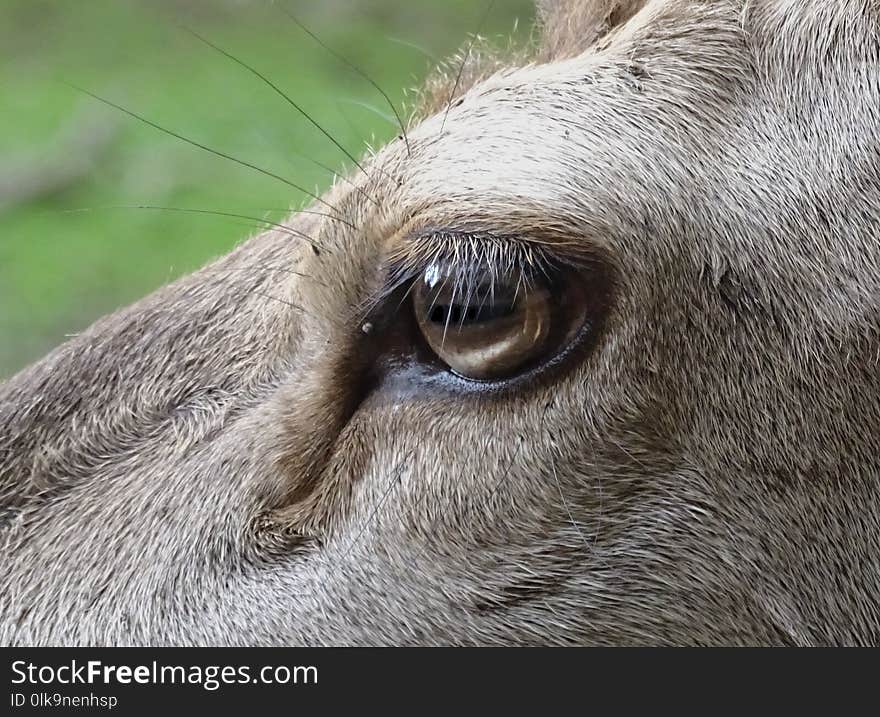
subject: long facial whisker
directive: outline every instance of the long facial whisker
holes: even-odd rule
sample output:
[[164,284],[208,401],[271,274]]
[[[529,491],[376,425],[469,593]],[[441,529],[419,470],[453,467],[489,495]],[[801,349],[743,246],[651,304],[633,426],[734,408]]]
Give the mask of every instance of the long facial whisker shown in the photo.
[[149,205],[140,205],[135,208],[148,210],[165,211],[218,216],[224,216],[252,221],[260,225],[267,226],[276,229],[289,236],[296,238],[302,239],[312,247],[322,251],[328,251],[326,247],[316,241],[313,237],[306,233],[292,228],[282,223],[262,218],[235,213],[210,210],[153,206]]
[[[400,482],[404,472],[405,464],[414,456],[414,451],[410,451],[404,460],[399,464],[394,476],[387,487],[383,492],[380,498],[354,536],[342,552],[339,558],[331,562],[326,559],[322,561],[326,567],[330,568],[334,567],[333,563],[340,564],[348,557],[360,541],[373,521],[388,499],[395,488]],[[301,595],[313,594],[314,590],[307,593],[301,593]]]
[[396,126],[396,122],[394,118],[377,108],[365,102],[359,100],[348,98],[342,98],[337,101],[337,105],[346,104],[364,109],[368,111],[390,124]]
[[476,33],[472,37],[465,54],[459,67],[455,82],[449,97],[441,126],[440,132],[442,135],[454,99],[461,81],[465,67],[482,28],[495,4],[495,0],[491,0],[479,23]]
[[[344,112],[342,112],[339,101],[335,101],[337,109],[351,131],[353,135],[357,137],[365,148],[371,159],[376,157],[376,151],[367,139],[364,138],[360,131]],[[395,185],[399,187],[402,186],[402,179],[394,176],[380,165],[376,165],[375,169]]]
[[293,308],[302,313],[306,313],[306,310],[301,306],[297,304],[281,298],[254,290],[251,290],[249,293],[271,300],[281,303],[289,307]]
[[[485,499],[488,504],[506,484],[511,474],[511,470],[521,454],[526,442],[526,437],[520,434],[516,448],[512,453],[503,470],[501,475]],[[379,502],[372,511],[368,519],[343,553],[343,558],[348,556],[366,531],[369,524],[384,504],[399,481],[402,475],[399,468],[397,474],[383,494]],[[590,550],[590,545],[574,518],[562,492],[554,463],[553,467],[554,473],[566,511],[573,525],[578,532],[585,546]],[[541,425],[543,426],[546,420],[546,416],[553,404],[552,400],[543,408]],[[431,522],[427,530],[431,533],[443,516],[438,514]],[[421,545],[418,553],[423,556],[428,554],[428,545]],[[413,451],[409,451],[409,458],[413,456]],[[313,594],[313,591],[302,595]]]
[[295,101],[267,77],[256,69],[212,42],[208,40],[189,28],[183,28],[191,35],[212,49],[226,57],[254,75],[263,82],[290,105],[315,127],[341,151],[358,169],[368,177],[371,176],[357,159],[346,149],[319,123]]
[[319,196],[282,176],[251,163],[205,145],[164,127],[124,107],[81,87],[67,83],[69,87],[121,112],[163,133],[220,158],[228,160],[281,182],[299,191],[332,210],[338,212],[337,208]]
[[[343,554],[343,558],[349,555],[366,531],[369,524],[387,500],[394,488],[399,482],[402,476],[402,466],[397,472],[395,477],[384,492],[379,502],[374,508],[354,539],[349,544]],[[519,442],[506,463],[501,476],[496,482],[493,488],[486,497],[486,503],[490,502],[501,488],[505,486],[514,465],[520,456],[525,443],[525,436],[519,434]],[[428,527],[428,532],[433,532],[434,529],[443,518],[442,514],[433,517]],[[423,545],[418,548],[420,556],[428,555],[428,545]],[[413,457],[414,451],[410,451],[407,455],[407,461]],[[299,594],[304,596],[315,593],[313,591]]]
[[299,151],[295,151],[292,153],[317,167],[329,173],[332,177],[337,177],[354,189],[366,199],[378,207],[378,201],[352,180],[344,174],[339,172],[335,169]]
[[575,519],[567,500],[557,473],[555,462],[551,462],[551,466],[555,483],[564,507],[570,522],[578,534],[588,552],[592,554],[593,548],[586,538],[578,523]]
[[[247,281],[247,277],[235,280],[229,280],[237,272],[253,271],[255,269],[263,270],[269,275],[276,273],[292,275],[315,281],[320,285],[324,285],[314,280],[313,276],[285,267],[274,267],[265,265],[255,264],[255,265],[208,271],[202,270],[196,274],[218,278],[218,282],[227,283],[232,286],[252,286],[253,281]],[[294,309],[300,313],[304,314],[308,313],[306,309],[297,303],[258,290],[254,288],[248,288],[243,295],[254,295],[277,302]]]
[[435,66],[442,64],[439,58],[424,48],[417,44],[412,42],[395,37],[389,36],[385,36],[385,39],[389,42],[412,49],[418,52],[428,59]]
[[520,435],[518,444],[516,450],[511,457],[501,477],[496,483],[493,489],[487,497],[487,502],[491,500],[497,493],[502,486],[505,485],[509,477],[513,465],[520,455],[525,442],[525,437]]
[[289,267],[258,263],[249,265],[214,270],[202,269],[197,271],[198,275],[215,277],[220,276],[231,276],[235,275],[239,272],[250,272],[261,271],[270,274],[279,273],[306,279],[315,280],[312,275],[289,268]]
[[[275,228],[290,236],[304,240],[315,249],[323,251],[329,251],[308,234],[294,229],[282,223],[266,219],[238,213],[215,210],[147,205],[119,205],[102,208],[110,210],[118,209],[123,210],[142,210],[193,214],[226,217],[240,219],[253,222],[257,225],[262,225]],[[92,211],[85,209],[65,210],[70,212],[85,211]]]
[[[233,214],[218,210],[194,208],[168,207],[151,205],[104,205],[106,206],[51,210],[57,213],[79,213],[109,210],[133,210],[142,209],[175,212],[198,213],[223,216],[232,216],[265,224],[267,220],[246,215]],[[296,210],[276,208],[252,208],[251,211],[257,211],[274,212],[288,214],[302,214],[323,217],[340,223],[354,230],[358,230],[355,225],[333,214],[318,211],[303,209]]]
[[[587,539],[578,523],[575,519],[565,495],[557,472],[555,460],[551,458],[551,466],[555,483],[565,511],[566,512],[570,522],[579,536],[589,554],[593,555],[595,548],[595,543],[598,538],[598,531],[594,535],[594,539],[592,545]],[[540,424],[543,431],[546,422],[547,414],[554,403],[553,399],[545,405]]]
[[[512,469],[520,455],[525,442],[525,437],[521,434],[516,449],[511,455],[504,468],[501,476],[496,482],[493,488],[486,497],[485,502],[489,504],[501,488],[506,485]],[[433,533],[435,529],[444,516],[442,513],[433,518],[426,529],[429,534]],[[428,545],[424,544],[418,548],[420,556],[428,556]],[[473,539],[473,532],[468,537]]]
[[[362,146],[369,147],[369,142],[363,135],[360,129],[355,124],[350,117],[350,113],[344,112],[340,100],[335,100],[335,105],[338,113],[354,136],[359,140]],[[384,170],[380,169],[382,173],[388,176]]]
[[407,156],[411,157],[411,147],[404,123],[395,104],[384,90],[369,75],[347,58],[330,47],[292,13],[283,6],[279,6],[282,11],[304,32],[320,46],[340,62],[358,75],[371,85],[384,99],[392,111],[399,127],[407,150]]
[[370,524],[376,516],[383,506],[396,486],[400,483],[405,467],[405,463],[412,459],[413,451],[410,451],[405,460],[398,467],[393,478],[377,503],[357,533],[351,541],[339,559],[339,562],[345,560],[355,547],[363,536]]

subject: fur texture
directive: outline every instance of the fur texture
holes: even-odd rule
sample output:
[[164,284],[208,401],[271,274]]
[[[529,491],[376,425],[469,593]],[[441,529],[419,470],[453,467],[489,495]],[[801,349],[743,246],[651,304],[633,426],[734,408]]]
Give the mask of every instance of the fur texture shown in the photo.
[[[316,238],[319,253],[279,230],[263,233],[213,265],[102,321],[0,387],[0,644],[877,644],[880,639],[880,143],[880,9],[873,0],[649,0],[645,2],[559,0],[541,5],[545,41],[533,61],[464,72],[448,115],[436,83],[410,133],[412,157],[397,140],[352,179],[379,204],[340,184],[325,197],[346,221],[295,214],[289,225]],[[412,377],[364,391],[360,378],[376,357],[358,318],[386,257],[424,227],[458,227],[576,247],[602,258],[615,282],[604,330],[592,350],[561,374],[497,395],[446,391]]]

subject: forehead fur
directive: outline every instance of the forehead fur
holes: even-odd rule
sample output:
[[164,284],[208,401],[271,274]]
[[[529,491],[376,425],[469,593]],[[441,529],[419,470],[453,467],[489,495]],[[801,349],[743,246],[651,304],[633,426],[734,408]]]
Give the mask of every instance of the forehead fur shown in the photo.
[[873,0],[537,0],[538,25],[535,40],[528,48],[495,48],[479,37],[437,69],[422,88],[415,116],[416,121],[441,111],[452,101],[488,77],[506,68],[514,68],[532,62],[548,62],[575,56],[595,46],[602,47],[642,10],[671,27],[681,22],[691,32],[699,27],[692,22],[701,11],[715,11],[716,17],[731,12],[739,16],[739,28],[757,66],[768,76],[787,68],[802,79],[807,75],[829,75],[829,66],[877,60],[877,39],[880,35],[880,6]]
[[598,40],[624,23],[646,5],[647,0],[538,0],[538,11],[542,26],[542,56],[547,59],[556,59],[574,55],[595,44]]
[[[855,45],[864,50],[868,45],[875,46],[878,38],[875,28],[880,6],[875,0],[537,0],[542,32],[541,51],[544,59],[557,59],[577,54],[591,47],[606,35],[619,28],[644,8],[669,21],[686,21],[701,9],[732,9],[740,14],[742,30],[756,48],[766,50],[777,59],[780,52],[791,54],[790,60],[820,61],[833,54],[840,45],[849,50]],[[793,54],[803,50],[806,56],[795,58]]]
[[453,99],[463,94],[483,80],[502,69],[522,65],[530,61],[547,61],[576,55],[625,22],[646,4],[647,0],[537,0],[538,21],[536,41],[526,48],[514,48],[511,44],[504,48],[493,47],[485,38],[476,37],[432,74],[421,89],[415,118],[420,119],[440,111]]

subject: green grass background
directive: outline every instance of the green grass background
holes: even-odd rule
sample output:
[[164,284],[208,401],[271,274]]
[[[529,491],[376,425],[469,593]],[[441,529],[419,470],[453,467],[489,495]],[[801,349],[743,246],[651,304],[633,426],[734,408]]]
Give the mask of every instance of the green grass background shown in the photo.
[[[290,187],[186,145],[90,99],[64,83],[85,87],[188,137],[271,170],[309,189],[329,186],[330,174],[303,159],[298,152],[337,169],[345,165],[345,157],[286,103],[247,72],[195,40],[182,27],[190,27],[262,71],[316,117],[355,156],[362,154],[365,139],[382,143],[395,135],[395,127],[365,104],[387,115],[391,112],[372,88],[302,33],[275,5],[283,4],[336,49],[368,73],[400,104],[406,88],[416,87],[432,65],[431,57],[443,57],[466,44],[489,3],[479,0],[332,0],[312,1],[209,0],[0,0],[0,178],[49,175],[77,154],[88,138],[105,131],[112,139],[75,178],[4,206],[0,190],[0,379],[10,375],[97,318],[225,252],[254,230],[245,221],[202,215],[110,208],[119,205],[152,205],[222,210],[276,219],[304,198]],[[482,34],[508,36],[519,19],[519,35],[527,34],[532,15],[530,0],[498,0],[486,21]]]

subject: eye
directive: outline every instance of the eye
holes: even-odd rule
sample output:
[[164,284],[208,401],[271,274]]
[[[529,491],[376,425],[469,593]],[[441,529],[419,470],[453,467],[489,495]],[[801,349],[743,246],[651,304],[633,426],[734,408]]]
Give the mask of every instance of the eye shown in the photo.
[[512,377],[529,369],[550,357],[583,323],[583,312],[576,302],[565,306],[565,297],[572,298],[572,292],[563,280],[542,274],[530,276],[520,271],[498,274],[489,271],[462,278],[440,264],[431,264],[424,272],[412,289],[412,304],[418,328],[430,350],[457,375],[477,381],[493,381]]

